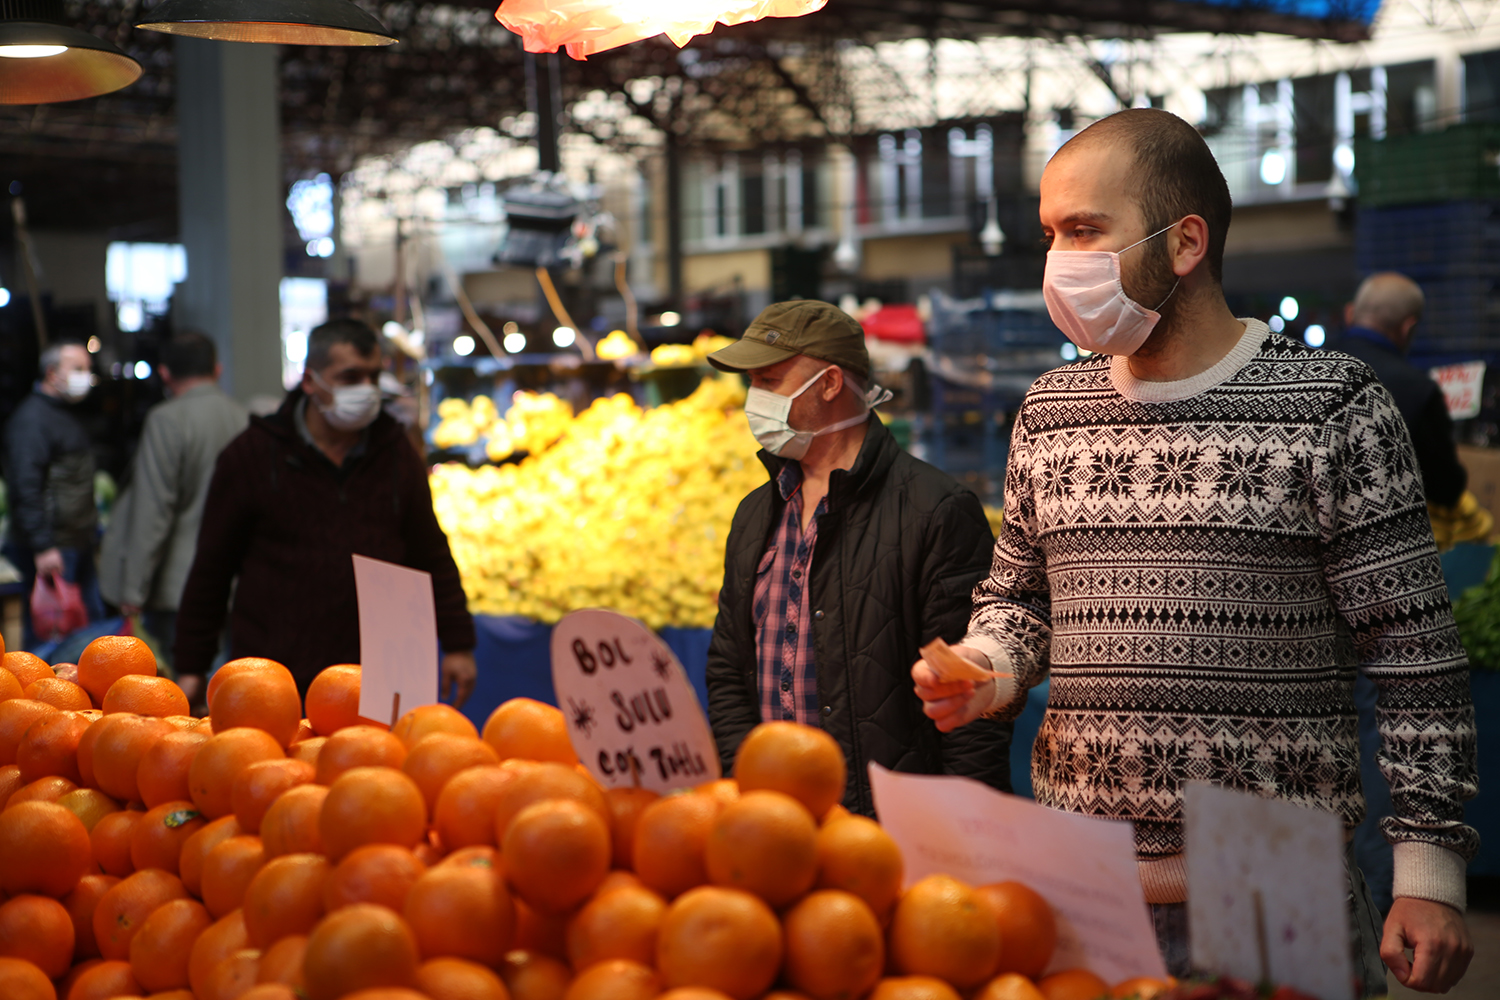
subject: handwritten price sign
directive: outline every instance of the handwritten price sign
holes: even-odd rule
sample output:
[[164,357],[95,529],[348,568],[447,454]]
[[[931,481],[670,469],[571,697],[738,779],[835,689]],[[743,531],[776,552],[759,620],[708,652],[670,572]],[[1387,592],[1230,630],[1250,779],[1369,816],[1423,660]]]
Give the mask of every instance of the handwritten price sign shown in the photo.
[[586,609],[565,616],[554,629],[551,642],[552,674],[558,703],[567,718],[571,742],[581,761],[606,788],[639,786],[663,793],[718,779],[721,775],[716,744],[689,678],[669,647],[640,621],[607,609]]

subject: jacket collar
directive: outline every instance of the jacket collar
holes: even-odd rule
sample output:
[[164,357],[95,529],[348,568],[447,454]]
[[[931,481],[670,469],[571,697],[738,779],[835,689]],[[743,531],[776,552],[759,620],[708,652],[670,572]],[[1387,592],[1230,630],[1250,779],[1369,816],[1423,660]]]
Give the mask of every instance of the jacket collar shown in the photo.
[[[882,480],[901,450],[894,437],[881,421],[875,412],[871,411],[865,437],[854,465],[849,470],[836,470],[831,474],[827,499],[827,510],[833,511],[852,503],[864,496]],[[769,471],[774,490],[783,469],[796,462],[773,455],[764,449],[756,455]]]

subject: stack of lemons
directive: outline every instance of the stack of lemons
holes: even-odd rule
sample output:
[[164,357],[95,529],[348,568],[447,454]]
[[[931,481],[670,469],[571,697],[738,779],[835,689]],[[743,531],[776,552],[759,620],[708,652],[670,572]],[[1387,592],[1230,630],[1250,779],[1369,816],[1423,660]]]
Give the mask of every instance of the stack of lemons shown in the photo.
[[456,397],[443,400],[436,409],[440,422],[433,432],[433,444],[440,449],[465,448],[483,440],[487,457],[499,462],[517,451],[536,453],[545,449],[560,438],[572,421],[571,407],[553,393],[515,392],[512,406],[501,417],[492,398],[483,394],[476,396],[472,403]]
[[607,606],[639,618],[651,626],[710,627],[713,622],[729,525],[739,501],[767,478],[743,412],[744,390],[736,378],[707,378],[689,398],[645,411],[624,394],[599,400],[568,423],[555,442],[517,464],[470,469],[454,464],[439,466],[432,474],[433,505],[448,536],[473,610],[478,613],[520,615],[548,623],[577,608]]

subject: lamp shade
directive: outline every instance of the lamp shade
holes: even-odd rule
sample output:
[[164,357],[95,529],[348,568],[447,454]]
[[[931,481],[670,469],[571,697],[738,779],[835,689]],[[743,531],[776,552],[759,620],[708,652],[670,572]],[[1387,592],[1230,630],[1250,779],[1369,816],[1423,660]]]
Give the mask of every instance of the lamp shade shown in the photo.
[[63,0],[0,0],[0,105],[37,104],[79,100],[115,91],[132,83],[142,75],[141,65],[109,42],[66,24]]
[[379,20],[348,0],[165,0],[149,10],[137,28],[222,41],[298,45],[344,46],[385,46],[398,41]]
[[534,53],[553,52],[562,46],[575,60],[663,33],[680,48],[696,35],[710,33],[717,24],[734,25],[769,17],[799,17],[819,11],[828,0],[503,0],[495,15],[499,22],[522,37],[525,51]]

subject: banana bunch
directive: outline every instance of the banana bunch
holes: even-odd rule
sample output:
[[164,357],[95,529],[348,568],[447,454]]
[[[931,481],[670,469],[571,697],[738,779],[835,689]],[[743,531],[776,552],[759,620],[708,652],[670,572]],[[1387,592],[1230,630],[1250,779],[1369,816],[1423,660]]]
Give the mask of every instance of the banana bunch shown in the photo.
[[435,511],[448,537],[475,613],[519,615],[548,623],[579,607],[606,606],[636,616],[651,626],[709,627],[713,623],[729,525],[741,499],[768,478],[743,413],[744,389],[737,378],[706,378],[693,394],[678,402],[643,411],[625,394],[599,400],[567,423],[548,448],[536,450],[521,463],[472,469],[456,464],[438,466],[431,475]]

